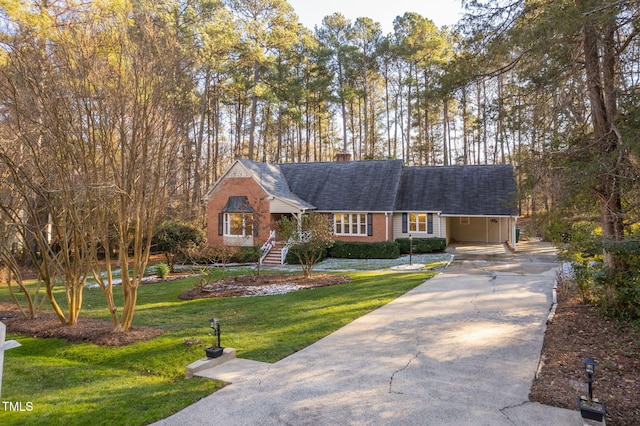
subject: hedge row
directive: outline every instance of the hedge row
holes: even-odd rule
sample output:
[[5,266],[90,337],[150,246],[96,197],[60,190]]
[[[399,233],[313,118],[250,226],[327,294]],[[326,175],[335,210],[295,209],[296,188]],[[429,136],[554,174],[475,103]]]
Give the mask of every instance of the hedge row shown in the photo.
[[336,258],[361,259],[394,259],[400,257],[400,251],[398,245],[393,242],[377,242],[373,243],[363,242],[348,242],[336,241],[333,246],[329,249],[329,257]]
[[[327,257],[351,259],[393,259],[397,258],[402,254],[409,254],[410,250],[410,240],[407,238],[395,239],[395,242],[350,242],[336,241],[333,246],[323,253],[321,260],[323,260]],[[413,238],[413,253],[418,254],[438,252],[444,251],[446,247],[446,239],[442,238]],[[295,252],[295,247],[292,247],[289,251],[286,258],[286,263],[291,264],[298,264],[299,262]]]
[[[446,248],[446,239],[442,238],[413,238],[413,253],[418,254],[438,252],[443,252]],[[405,254],[410,254],[410,240],[407,238],[399,238],[394,241],[399,245],[400,253]]]

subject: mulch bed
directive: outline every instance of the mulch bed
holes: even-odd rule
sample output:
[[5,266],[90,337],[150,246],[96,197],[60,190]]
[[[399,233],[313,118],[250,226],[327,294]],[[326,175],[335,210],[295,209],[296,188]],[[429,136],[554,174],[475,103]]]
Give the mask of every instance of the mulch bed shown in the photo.
[[593,382],[593,396],[606,404],[608,425],[637,425],[640,418],[640,327],[622,323],[602,317],[595,306],[584,304],[575,289],[568,285],[558,290],[558,307],[553,322],[547,326],[542,352],[543,366],[538,378],[534,381],[530,394],[531,400],[558,407],[577,410],[577,397],[588,396],[587,380],[582,359],[591,358],[597,361]]
[[56,315],[50,312],[41,312],[37,319],[25,319],[15,304],[0,303],[0,317],[7,327],[7,332],[23,334],[28,336],[40,338],[57,338],[64,339],[70,342],[91,342],[103,346],[122,346],[153,338],[163,334],[164,330],[154,328],[133,326],[128,332],[113,332],[113,323],[100,319],[90,318],[81,316],[76,326],[70,326],[62,324]]
[[268,295],[279,294],[306,289],[337,285],[351,282],[351,278],[347,276],[343,276],[328,274],[315,274],[308,278],[303,275],[262,274],[260,275],[247,275],[231,277],[226,278],[191,289],[181,294],[179,298],[183,300],[190,300],[203,298],[222,297]]

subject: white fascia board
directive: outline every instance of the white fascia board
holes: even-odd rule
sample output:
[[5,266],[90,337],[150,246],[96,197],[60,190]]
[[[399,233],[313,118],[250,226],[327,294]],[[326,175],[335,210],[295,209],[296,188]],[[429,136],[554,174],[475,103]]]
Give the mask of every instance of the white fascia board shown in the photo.
[[505,215],[494,215],[490,214],[480,215],[476,215],[456,214],[443,214],[440,216],[447,217],[477,217],[484,218],[488,217],[501,218],[517,218],[517,216]]
[[292,207],[298,211],[303,213],[307,211],[308,210],[314,210],[317,208],[315,207],[305,207],[286,199],[272,195],[270,195],[269,198],[271,200],[277,200]]
[[357,210],[321,210],[323,211],[317,210],[318,213],[338,213],[359,214],[365,214],[369,213],[374,214],[389,214],[389,213],[393,214],[395,212],[391,211],[379,211]]
[[403,210],[399,211],[394,211],[393,213],[401,214],[404,213],[431,213],[441,215],[442,213],[441,211],[429,210]]

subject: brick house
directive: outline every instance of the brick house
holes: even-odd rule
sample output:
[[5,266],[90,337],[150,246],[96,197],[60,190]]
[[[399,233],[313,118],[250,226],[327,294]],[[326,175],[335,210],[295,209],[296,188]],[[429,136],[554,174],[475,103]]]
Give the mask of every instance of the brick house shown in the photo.
[[513,166],[507,165],[404,167],[401,160],[348,161],[348,157],[341,157],[343,161],[310,163],[270,164],[240,159],[235,161],[203,198],[207,205],[207,237],[210,245],[262,245],[265,241],[278,239],[273,230],[277,222],[285,215],[298,217],[310,211],[327,214],[333,223],[335,239],[345,241],[391,241],[411,235],[415,238],[441,237],[450,242],[500,243],[508,241],[515,246],[515,227],[518,215],[516,204],[516,188]]

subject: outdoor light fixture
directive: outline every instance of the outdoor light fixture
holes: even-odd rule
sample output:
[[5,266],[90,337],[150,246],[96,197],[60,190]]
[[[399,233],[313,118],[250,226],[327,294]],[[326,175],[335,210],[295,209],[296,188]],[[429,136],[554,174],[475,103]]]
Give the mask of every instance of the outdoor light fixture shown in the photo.
[[587,375],[588,379],[588,385],[589,401],[593,400],[592,387],[592,380],[595,369],[597,362],[591,358],[587,358],[582,361],[582,362],[585,368],[585,371]]
[[219,357],[223,354],[224,348],[221,347],[220,337],[220,321],[214,317],[209,320],[210,322],[210,327],[212,330],[213,339],[213,343],[211,347],[205,349],[205,351],[207,358],[215,358]]
[[578,409],[579,407],[583,419],[588,419],[602,422],[606,413],[605,403],[593,400],[593,390],[592,386],[593,382],[593,377],[597,363],[593,358],[587,358],[582,361],[587,376],[588,390],[588,399],[581,397],[578,398]]
[[591,378],[593,375],[595,371],[595,367],[597,364],[597,362],[591,358],[587,358],[582,361],[584,365],[586,374]]

